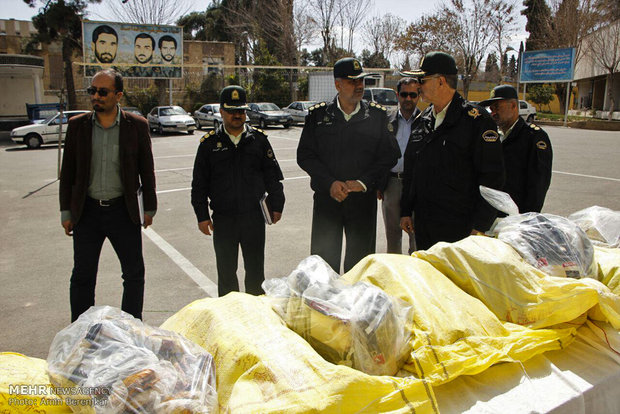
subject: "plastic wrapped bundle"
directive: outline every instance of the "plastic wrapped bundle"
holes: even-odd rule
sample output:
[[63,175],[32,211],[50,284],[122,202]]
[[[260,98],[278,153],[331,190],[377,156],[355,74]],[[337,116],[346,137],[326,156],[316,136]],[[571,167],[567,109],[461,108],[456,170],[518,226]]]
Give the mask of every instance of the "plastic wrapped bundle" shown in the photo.
[[208,413],[217,412],[218,406],[215,388],[215,369],[212,356],[199,346],[175,333],[151,327],[119,309],[104,306],[91,308],[70,325],[58,333],[52,342],[47,360],[49,376],[52,384],[63,392],[65,399],[75,412],[102,413]]
[[620,247],[620,211],[616,211],[603,207],[597,206],[593,206],[574,213],[567,218],[576,223],[587,235],[595,245],[614,248]]
[[499,221],[493,231],[499,239],[511,245],[530,264],[550,275],[554,276],[578,278],[587,277],[597,278],[597,273],[593,245],[584,232],[573,222],[565,218],[549,214],[533,213],[526,213],[518,215],[509,216]]
[[347,285],[338,280],[338,275],[318,256],[309,256],[288,277],[267,281],[262,285],[268,296],[276,299],[276,308],[290,328],[307,340],[317,352],[330,362],[347,365],[371,375],[395,375],[408,357],[409,348],[408,344],[409,338],[405,325],[412,317],[412,309],[373,285],[363,282]]

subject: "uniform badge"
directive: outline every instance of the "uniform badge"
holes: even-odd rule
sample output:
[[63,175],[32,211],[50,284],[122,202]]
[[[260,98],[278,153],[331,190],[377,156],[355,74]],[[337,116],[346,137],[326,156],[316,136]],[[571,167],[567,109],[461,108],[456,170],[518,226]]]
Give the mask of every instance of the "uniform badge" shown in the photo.
[[239,97],[239,92],[237,90],[233,90],[231,94],[231,100],[237,100],[241,99]]
[[267,157],[269,158],[273,158],[274,155],[272,149],[269,149],[267,152]]
[[546,150],[547,148],[547,143],[541,140],[536,143],[537,148],[541,150]]
[[477,108],[472,108],[467,114],[475,119],[479,116],[481,115],[478,110]]
[[217,148],[222,148],[222,143],[218,141],[216,145]]
[[495,142],[498,140],[499,136],[499,134],[495,131],[491,130],[487,130],[482,134],[482,138],[483,138],[485,142]]
[[359,61],[355,60],[353,60],[353,66],[355,70],[361,70],[361,66]]
[[323,122],[329,122],[330,120],[329,116],[326,115],[323,119]]
[[393,127],[392,123],[388,123],[387,126],[388,131],[393,133],[394,131],[394,127]]
[[205,139],[207,139],[209,135],[210,134],[204,134],[200,140],[201,143],[205,141]]

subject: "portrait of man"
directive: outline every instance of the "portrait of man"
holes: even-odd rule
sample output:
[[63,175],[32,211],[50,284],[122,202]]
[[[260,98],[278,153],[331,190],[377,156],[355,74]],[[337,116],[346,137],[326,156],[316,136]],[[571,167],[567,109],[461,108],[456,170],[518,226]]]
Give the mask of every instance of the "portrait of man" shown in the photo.
[[166,35],[160,38],[158,42],[158,47],[159,47],[162,60],[162,63],[167,64],[172,63],[176,53],[177,46],[177,42],[172,36]]
[[148,34],[144,33],[140,33],[135,37],[134,44],[134,53],[135,59],[138,63],[142,64],[146,64],[152,61],[155,44],[154,38]]
[[115,30],[111,27],[107,25],[101,25],[96,27],[92,34],[92,40],[91,47],[95,56],[97,63],[112,63],[116,57],[118,45],[118,36]]

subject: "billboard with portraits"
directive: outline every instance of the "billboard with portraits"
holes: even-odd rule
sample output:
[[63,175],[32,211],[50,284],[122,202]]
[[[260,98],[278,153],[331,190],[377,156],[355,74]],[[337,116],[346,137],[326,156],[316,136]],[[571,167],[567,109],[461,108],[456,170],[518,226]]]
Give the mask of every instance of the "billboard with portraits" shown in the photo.
[[183,69],[183,28],[178,26],[156,25],[147,25],[128,23],[105,22],[84,20],[82,23],[84,67],[85,76],[93,76],[98,70],[111,67],[119,71],[125,78],[182,78]]

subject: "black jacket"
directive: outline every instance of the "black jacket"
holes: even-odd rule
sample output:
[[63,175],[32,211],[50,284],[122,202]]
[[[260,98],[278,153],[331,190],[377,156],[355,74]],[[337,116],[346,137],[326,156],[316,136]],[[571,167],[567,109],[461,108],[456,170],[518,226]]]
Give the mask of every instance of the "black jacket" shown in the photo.
[[480,195],[479,184],[496,189],[502,189],[504,182],[504,168],[501,144],[495,123],[486,110],[463,99],[459,94],[455,93],[442,124],[435,130],[431,129],[434,123],[431,105],[413,122],[411,135],[405,156],[405,165],[401,203],[401,217],[409,217],[413,211],[422,216],[463,225],[470,225],[472,229],[483,231],[489,229],[497,213]]
[[243,134],[238,146],[234,145],[221,126],[216,130],[204,135],[198,148],[193,170],[191,200],[198,222],[210,220],[208,204],[215,213],[223,215],[232,215],[259,210],[259,202],[264,193],[268,193],[267,203],[272,211],[282,212],[285,200],[282,183],[283,175],[266,135],[260,130],[250,127]]
[[519,208],[519,213],[532,212],[540,212],[543,206],[546,193],[550,185],[552,170],[552,147],[547,133],[534,124],[527,125],[520,117],[508,136],[502,143],[506,174],[506,182],[504,189],[512,198]]
[[400,152],[394,136],[388,129],[388,122],[385,107],[362,100],[360,104],[360,110],[347,122],[337,105],[336,98],[328,104],[324,102],[310,108],[297,150],[297,161],[299,166],[311,176],[311,187],[315,192],[329,195],[331,185],[334,181],[361,180],[366,186],[368,191],[374,191],[382,184],[385,176],[400,157]]

